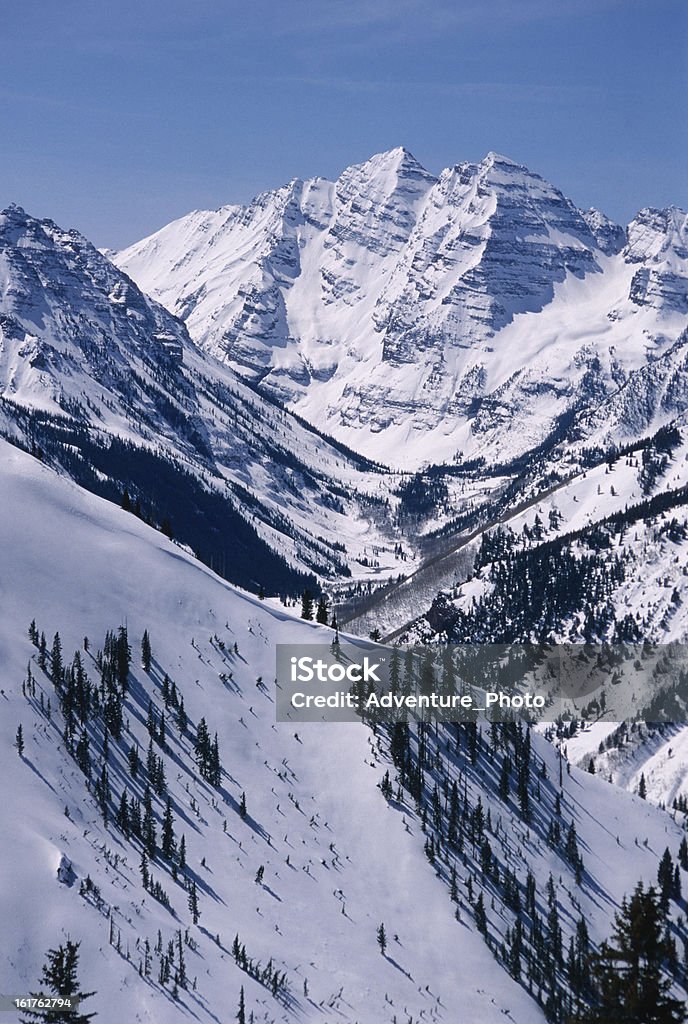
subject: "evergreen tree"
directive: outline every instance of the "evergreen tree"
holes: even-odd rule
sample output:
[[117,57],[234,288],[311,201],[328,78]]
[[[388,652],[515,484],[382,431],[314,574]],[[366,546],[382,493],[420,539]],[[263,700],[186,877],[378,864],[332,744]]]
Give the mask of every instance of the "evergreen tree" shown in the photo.
[[474,914],[477,928],[483,935],[487,935],[487,920],[485,911],[482,890],[479,894],[474,907]]
[[[81,991],[77,975],[80,943],[68,939],[66,945],[60,945],[55,949],[49,950],[39,983],[42,987],[42,994],[74,998],[79,1001],[79,1006],[96,993]],[[65,1021],[71,1024],[85,1024],[96,1016],[95,1012],[84,1014],[79,1009],[35,1010],[24,1011],[23,1024],[32,1024],[39,1021],[48,1024],[60,1024]]]
[[152,655],[149,635],[147,629],[144,631],[141,643],[141,656],[142,666],[145,672],[149,673],[151,666],[151,657]]
[[206,721],[203,716],[198,723],[196,738],[194,745],[195,759],[202,777],[207,779],[210,757],[210,737]]
[[90,779],[91,771],[91,764],[89,750],[89,740],[86,730],[83,729],[75,751],[77,763],[85,776]]
[[157,849],[156,830],[152,806],[151,793],[148,785],[144,793],[144,813],[142,823],[142,839],[146,852],[151,859],[155,857]]
[[242,792],[239,807],[239,813],[242,819],[246,818],[247,814],[247,810],[245,792]]
[[660,887],[660,899],[662,907],[666,911],[674,890],[674,867],[670,852],[667,846],[664,852],[658,867],[657,875],[658,883]]
[[578,1024],[682,1024],[687,1016],[685,1004],[670,996],[671,981],[663,975],[662,964],[670,952],[664,933],[665,918],[654,888],[645,891],[639,882],[630,900],[624,900],[621,910],[616,916],[612,941],[602,943],[598,953],[591,958],[591,967],[594,990],[593,1007],[574,1018]]
[[323,594],[318,601],[316,616],[316,620],[318,623],[327,625],[328,621],[328,603],[326,598]]
[[54,635],[51,653],[51,680],[56,687],[60,686],[62,683],[64,669],[62,655],[62,648],[61,641],[58,631]]
[[23,758],[24,747],[23,728],[21,724],[19,724],[16,732],[15,741],[15,745],[19,756]]
[[148,859],[144,850],[141,855],[140,866],[141,879],[144,889],[148,889],[150,882],[150,876],[148,864]]
[[129,838],[130,832],[130,823],[128,799],[126,789],[122,793],[119,806],[116,817],[116,821],[118,826],[126,838]]
[[188,724],[188,718],[185,709],[183,696],[179,699],[179,704],[177,710],[177,724],[180,735],[184,735],[186,732]]
[[131,650],[128,643],[128,635],[126,626],[119,626],[115,646],[116,668],[117,680],[121,688],[122,695],[126,694],[128,687],[128,676],[131,660]]
[[641,773],[641,775],[638,790],[638,794],[642,799],[646,799],[647,792],[647,788],[644,773]]
[[45,634],[46,633],[41,632],[38,649],[39,649],[38,660],[39,668],[44,672],[46,668],[47,644]]
[[191,880],[188,891],[188,907],[191,914],[194,925],[198,924],[200,913],[199,908],[197,887],[195,881]]
[[684,871],[688,871],[688,843],[685,836],[684,836],[680,845],[678,855],[679,864]]
[[382,955],[384,956],[386,951],[387,943],[386,931],[385,930],[384,923],[381,923],[377,930],[377,942],[380,949]]
[[208,777],[211,784],[216,787],[219,787],[221,783],[222,770],[219,751],[218,736],[215,732],[213,741],[211,745],[209,761],[209,768]]
[[247,1024],[246,1020],[245,1009],[245,1004],[244,989],[241,985],[240,993],[238,1011],[236,1018],[238,1024]]
[[307,587],[303,592],[302,597],[301,618],[307,620],[313,620],[313,606],[314,600],[312,592]]
[[173,861],[176,853],[176,845],[174,833],[173,818],[171,810],[171,802],[168,795],[166,802],[162,828],[162,841],[161,848],[163,857],[169,861]]

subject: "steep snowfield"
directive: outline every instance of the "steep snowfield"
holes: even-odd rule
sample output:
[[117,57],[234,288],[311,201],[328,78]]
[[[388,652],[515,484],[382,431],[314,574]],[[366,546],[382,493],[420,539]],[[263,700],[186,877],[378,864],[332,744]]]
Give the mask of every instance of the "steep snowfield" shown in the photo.
[[[477,934],[456,923],[444,889],[425,862],[422,848],[376,789],[383,768],[374,765],[368,730],[357,726],[300,727],[274,724],[274,643],[331,639],[331,633],[272,610],[233,589],[133,517],[67,483],[3,442],[0,446],[3,623],[0,629],[0,658],[3,664],[2,767],[4,780],[3,831],[9,841],[1,866],[2,928],[0,988],[17,993],[34,989],[46,949],[69,936],[82,941],[82,977],[102,1020],[225,1020],[235,1015],[241,983],[258,1020],[323,1020],[323,1015],[373,1024],[397,1018],[454,1021],[458,1005],[476,1019],[534,1021],[541,1017],[523,991],[501,973]],[[173,917],[140,889],[137,853],[104,827],[79,771],[63,750],[60,731],[21,696],[20,685],[33,649],[26,638],[26,625],[35,617],[41,629],[60,631],[66,655],[88,634],[95,648],[107,630],[127,621],[132,642],[149,628],[156,669],[148,680],[135,659],[137,705],[126,714],[146,753],[145,713],[149,693],[159,706],[160,673],[166,670],[179,686],[192,722],[204,715],[218,735],[226,778],[219,794],[197,780],[187,740],[171,739],[166,768],[178,830],[186,833],[189,866],[198,877],[201,905],[200,928],[190,927],[199,951],[186,950],[189,978],[197,977],[197,991],[182,994],[178,1005],[136,974],[145,936],[154,945],[159,927],[165,942],[190,924],[185,896],[155,864],[151,869],[169,893],[178,916]],[[288,972],[294,1001],[289,1013],[235,966],[229,952],[237,931],[252,957],[273,962]],[[131,963],[108,945],[108,921],[77,894],[87,873],[100,887]],[[132,782],[112,742],[110,772],[115,790]],[[57,882],[56,871],[63,854],[71,860],[78,880],[71,888]],[[386,960],[376,946],[376,928],[383,920],[391,938]],[[12,748],[17,723],[23,722],[26,746],[23,762]],[[243,823],[235,810],[245,790],[249,817]],[[228,645],[225,655],[208,641],[215,633]],[[264,886],[253,883],[259,865],[265,865]],[[46,700],[52,686],[37,672]],[[232,671],[232,685],[223,684],[218,673]],[[87,672],[98,678],[90,657],[86,657]],[[260,675],[269,684],[264,692],[255,685]]]
[[[0,989],[7,993],[34,990],[46,949],[70,936],[82,942],[80,976],[102,1021],[225,1021],[234,1017],[241,984],[256,1021],[326,1020],[365,1024],[468,1020],[534,1022],[543,1019],[535,1003],[493,960],[464,905],[458,922],[446,889],[423,855],[421,827],[412,809],[393,810],[376,787],[385,769],[384,753],[365,726],[299,726],[274,723],[274,643],[331,639],[331,631],[299,621],[234,589],[134,517],[83,491],[4,442],[0,442],[0,587],[4,611],[1,626],[0,761],[4,782],[2,821],[7,853],[0,864]],[[173,915],[141,889],[138,848],[124,842],[113,824],[106,828],[79,769],[64,750],[55,693],[34,662],[36,698],[22,697],[21,684],[35,650],[26,637],[31,619],[50,637],[59,629],[66,660],[88,635],[91,651],[83,656],[87,673],[98,682],[93,656],[106,631],[126,623],[134,652],[130,693],[125,709],[124,747],[135,735],[145,761],[147,701],[161,709],[161,675],[167,671],[183,696],[193,729],[203,715],[217,734],[225,774],[219,791],[198,780],[188,736],[181,738],[169,718],[164,759],[177,836],[186,833],[188,867],[198,884],[201,915],[198,927],[191,924],[185,894],[156,861],[150,867],[170,896]],[[565,946],[580,905],[596,942],[609,933],[613,908],[640,878],[654,882],[658,858],[667,844],[675,855],[682,832],[667,814],[574,768],[565,779],[564,813],[575,820],[589,881],[576,889],[569,866],[482,787],[479,773],[470,776],[471,799],[481,792],[518,872],[533,868],[541,892],[550,870],[563,880]],[[149,980],[137,974],[146,936],[154,948],[159,928],[165,945],[187,927],[196,947],[184,946],[190,990],[180,990],[178,1003],[157,984],[157,956]],[[250,956],[287,971],[291,1001],[283,1005],[235,965],[229,950],[237,931]],[[139,793],[117,743],[110,740],[109,770],[115,808],[123,786]],[[144,627],[150,631],[154,655],[150,676],[138,665],[138,649]],[[100,888],[101,910],[78,894],[87,874]],[[556,751],[536,736],[533,747],[556,777]],[[71,861],[77,880],[70,886],[57,880],[57,869],[63,855]],[[376,946],[376,928],[383,921],[390,941],[385,959]],[[12,745],[19,722],[27,744],[21,760]],[[40,711],[39,694],[52,697],[52,719]],[[249,815],[242,821],[236,809],[244,791]],[[108,943],[109,913],[120,950]],[[263,883],[253,880],[263,864]],[[495,928],[508,924],[496,914]]]
[[668,350],[687,324],[686,214],[678,209],[641,211],[625,233],[596,210],[582,214],[560,191],[524,166],[491,152],[480,164],[461,163],[432,178],[405,149],[396,149],[346,170],[334,184],[315,178],[260,195],[251,205],[190,214],[113,257],[140,286],[184,320],[198,344],[280,397],[312,422],[372,458],[403,468],[462,457],[505,461],[544,441],[566,414],[593,406],[622,387],[632,372]]

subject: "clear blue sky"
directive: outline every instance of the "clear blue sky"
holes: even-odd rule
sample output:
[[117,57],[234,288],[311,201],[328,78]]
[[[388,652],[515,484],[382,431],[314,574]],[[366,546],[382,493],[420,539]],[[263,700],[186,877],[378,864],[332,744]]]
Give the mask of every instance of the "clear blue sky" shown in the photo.
[[596,205],[624,223],[643,205],[688,204],[686,160],[688,152],[688,4],[681,0],[255,0],[3,0],[0,29],[0,207],[16,200],[34,213],[80,229],[97,244],[122,247],[191,209],[244,201],[295,176],[337,176],[345,166],[402,143],[432,172],[462,160],[478,160],[490,149],[507,154],[549,178],[580,206]]

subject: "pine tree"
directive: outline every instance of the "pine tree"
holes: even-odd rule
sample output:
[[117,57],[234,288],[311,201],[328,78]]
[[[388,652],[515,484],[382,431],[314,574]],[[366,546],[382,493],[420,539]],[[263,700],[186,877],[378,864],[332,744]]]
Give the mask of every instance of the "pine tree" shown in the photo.
[[638,790],[638,794],[642,799],[646,799],[647,792],[647,788],[644,773],[641,773],[641,775]]
[[246,1024],[245,1005],[244,989],[242,985],[241,987],[239,1001],[238,1012],[236,1018],[238,1024]]
[[198,924],[200,914],[198,900],[198,895],[196,883],[192,880],[190,883],[188,891],[188,907],[191,914],[194,925]]
[[64,669],[62,655],[61,639],[57,631],[54,636],[51,652],[51,680],[56,687],[62,684]]
[[155,857],[157,849],[156,831],[154,815],[153,814],[150,788],[147,785],[144,795],[144,813],[142,823],[142,839],[146,852],[151,859]]
[[141,643],[141,660],[144,671],[148,673],[151,667],[151,657],[152,655],[149,635],[147,629],[144,631]]
[[116,817],[116,821],[118,826],[126,838],[129,838],[130,832],[130,823],[128,799],[126,789],[122,793]]
[[213,786],[217,787],[221,786],[222,768],[220,758],[217,732],[215,733],[210,752],[209,767],[209,781]]
[[685,836],[684,836],[680,845],[678,855],[679,864],[684,871],[688,871],[688,843]]
[[47,644],[45,634],[46,633],[41,632],[38,648],[39,649],[38,660],[39,668],[44,672],[46,668]]
[[173,818],[171,810],[171,802],[168,795],[166,802],[162,828],[162,842],[161,846],[163,857],[169,861],[173,861],[176,853],[176,844],[174,834]]
[[658,867],[657,876],[658,883],[660,887],[660,901],[664,910],[667,909],[674,890],[674,866],[668,846],[664,852]]
[[323,594],[319,600],[316,613],[316,620],[318,623],[327,625],[328,621],[328,603],[326,598]]
[[194,748],[196,763],[203,778],[208,779],[211,750],[211,743],[206,720],[202,717],[199,722],[197,728],[197,733]]
[[302,597],[301,618],[307,620],[313,620],[313,605],[314,601],[312,592],[307,587],[303,592]]
[[16,732],[15,741],[15,746],[17,750],[19,757],[23,757],[24,749],[23,726],[19,724]]
[[[92,992],[81,992],[77,974],[80,943],[68,939],[66,945],[60,945],[55,949],[49,949],[39,983],[42,987],[43,994],[73,998],[79,1001],[79,1006],[96,993]],[[26,1010],[21,1024],[32,1024],[39,1021],[48,1024],[60,1024],[65,1021],[71,1024],[85,1024],[96,1016],[95,1012],[85,1014],[76,1009],[43,1010]]]
[[487,935],[487,920],[485,911],[482,890],[479,894],[474,907],[474,914],[477,928],[483,935]]
[[384,923],[381,923],[377,930],[377,942],[380,949],[382,955],[384,956],[386,951],[387,943],[386,931],[385,930]]
[[663,976],[662,964],[669,952],[664,932],[665,918],[654,888],[645,891],[639,882],[630,900],[624,899],[621,910],[615,917],[615,930],[611,942],[603,942],[598,953],[591,958],[591,968],[594,991],[592,1008],[573,1018],[578,1024],[682,1024],[687,1016],[685,1003],[670,997],[671,981]]
[[77,763],[85,776],[90,779],[91,771],[91,764],[89,750],[89,740],[86,730],[83,729],[75,751]]
[[247,815],[247,810],[245,792],[242,792],[239,807],[239,813],[241,818],[245,819]]
[[179,699],[179,704],[177,710],[177,724],[180,735],[184,735],[186,732],[188,724],[188,718],[185,709],[183,696]]
[[148,859],[144,850],[141,855],[140,866],[141,879],[144,889],[148,889],[150,882],[150,876],[148,864]]

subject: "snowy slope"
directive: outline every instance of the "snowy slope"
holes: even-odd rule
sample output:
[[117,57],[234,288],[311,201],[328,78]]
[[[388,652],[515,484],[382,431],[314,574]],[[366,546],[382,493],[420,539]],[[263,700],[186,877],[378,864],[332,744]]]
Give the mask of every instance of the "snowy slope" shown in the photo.
[[[331,631],[302,622],[233,588],[137,519],[76,487],[23,453],[0,441],[2,593],[5,612],[0,627],[0,656],[3,672],[0,754],[5,785],[2,815],[10,853],[0,865],[1,921],[0,988],[7,993],[34,989],[45,951],[69,935],[82,941],[81,978],[102,1021],[223,1020],[234,1017],[241,984],[257,1021],[334,1020],[363,1023],[471,1020],[533,1022],[543,1019],[537,1006],[492,958],[477,931],[462,894],[459,922],[442,882],[423,855],[421,826],[411,805],[396,810],[377,789],[386,764],[384,748],[363,725],[293,726],[276,724],[272,691],[275,642],[330,640]],[[122,756],[135,737],[145,758],[147,702],[152,699],[159,719],[162,674],[167,671],[183,696],[192,730],[203,715],[218,734],[224,775],[219,790],[198,779],[188,735],[180,737],[169,713],[164,761],[177,834],[187,836],[187,863],[200,892],[200,922],[192,925],[184,892],[156,860],[150,868],[170,896],[172,914],[142,889],[138,871],[139,849],[125,842],[113,823],[106,827],[78,767],[66,753],[53,687],[39,668],[25,629],[33,618],[49,637],[59,629],[66,660],[88,635],[90,651],[82,654],[87,674],[99,680],[93,653],[107,630],[126,623],[135,653],[122,744],[110,739],[109,769],[113,811],[123,788],[140,795]],[[588,874],[581,888],[575,888],[570,867],[543,843],[540,828],[525,829],[513,807],[498,803],[482,772],[463,769],[469,794],[491,811],[495,846],[519,872],[534,870],[541,891],[550,871],[561,877],[562,923],[567,941],[579,912],[585,913],[594,942],[609,934],[613,908],[640,878],[655,880],[658,858],[667,844],[675,855],[682,832],[666,814],[573,768],[565,782],[564,813],[575,820]],[[146,937],[154,950],[159,928],[164,945],[188,928],[193,944],[184,946],[189,988],[171,997],[171,984],[158,985],[156,952],[150,979],[137,973]],[[282,1003],[235,965],[229,949],[237,931],[251,956],[288,972],[290,998]],[[143,628],[150,630],[154,656],[150,675],[137,662]],[[556,777],[556,751],[536,736],[533,749]],[[71,886],[58,881],[56,870],[66,856],[77,877]],[[376,946],[376,929],[383,920],[390,940],[385,959]],[[99,901],[78,895],[87,874],[100,890]],[[36,696],[21,694],[29,660],[36,683]],[[12,747],[19,722],[26,740],[22,759]],[[509,921],[488,908],[488,916],[498,935]],[[246,792],[247,818],[236,813],[242,792]],[[94,759],[100,748],[97,733],[90,748]]]
[[[241,983],[259,1020],[322,1020],[321,1004],[343,1021],[390,1022],[394,1013],[450,1021],[459,1002],[477,1016],[497,1022],[508,1008],[516,1022],[541,1019],[526,995],[497,969],[478,935],[457,926],[444,890],[424,864],[423,852],[376,789],[382,771],[373,766],[367,730],[356,726],[305,727],[297,739],[292,727],[275,724],[272,684],[275,642],[331,636],[239,593],[130,516],[66,482],[2,442],[2,589],[9,612],[3,619],[0,648],[4,672],[2,731],[5,833],[12,836],[1,874],[3,935],[0,980],[4,992],[33,988],[46,949],[68,934],[82,941],[82,976],[97,992],[99,1020],[182,1020],[192,1013],[202,1020],[225,1019],[234,1013]],[[66,653],[126,620],[132,639],[148,627],[158,668],[149,680],[135,663],[134,674],[143,691],[127,714],[144,753],[148,739],[140,720],[150,694],[159,706],[160,671],[167,670],[178,685],[192,721],[204,715],[218,732],[226,777],[219,794],[195,779],[187,740],[171,739],[166,765],[175,816],[187,839],[187,857],[201,890],[201,927],[190,927],[199,949],[187,952],[189,978],[198,977],[196,992],[182,993],[179,1005],[136,973],[145,935],[154,946],[158,927],[166,940],[190,924],[185,897],[163,876],[176,912],[173,917],[140,889],[137,854],[102,824],[77,767],[64,753],[59,726],[22,697],[20,687],[32,649],[26,638],[26,625],[33,617],[48,630],[60,629]],[[289,1013],[234,965],[228,952],[237,930],[252,956],[284,966],[291,980],[294,1003]],[[112,913],[131,963],[108,945],[108,921],[78,895],[79,882],[69,888],[56,881],[61,856],[70,858],[79,881],[90,875]],[[398,938],[383,961],[374,938],[380,920]],[[114,789],[131,782],[113,742],[110,771]],[[11,745],[20,720],[26,736],[25,760],[20,760]],[[213,634],[239,646],[239,656],[223,653],[208,640]],[[235,811],[244,790],[250,815],[243,823]],[[265,865],[264,886],[253,883],[259,865]],[[460,956],[436,955],[460,942]],[[48,695],[51,685],[38,673],[38,686]],[[224,685],[218,674],[232,671],[232,685]],[[263,691],[255,686],[259,675],[271,684]],[[302,996],[306,977],[311,995]]]

